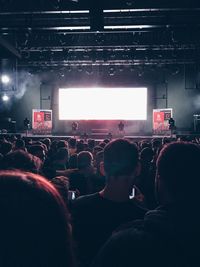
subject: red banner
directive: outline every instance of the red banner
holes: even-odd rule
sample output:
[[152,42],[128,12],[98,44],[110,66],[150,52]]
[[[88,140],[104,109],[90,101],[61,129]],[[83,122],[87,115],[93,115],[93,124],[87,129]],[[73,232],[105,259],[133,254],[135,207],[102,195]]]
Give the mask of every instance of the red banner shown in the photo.
[[169,124],[168,121],[172,116],[172,109],[154,109],[153,112],[153,133],[156,134],[164,134],[168,133],[169,128]]
[[50,134],[52,130],[52,111],[50,110],[33,110],[32,115],[32,125],[33,133],[36,134]]

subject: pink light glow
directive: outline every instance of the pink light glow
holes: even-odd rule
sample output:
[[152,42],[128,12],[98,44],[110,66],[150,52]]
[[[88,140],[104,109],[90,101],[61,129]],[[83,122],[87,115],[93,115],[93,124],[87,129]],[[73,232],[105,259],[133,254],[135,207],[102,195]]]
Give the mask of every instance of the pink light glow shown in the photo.
[[62,120],[146,120],[147,116],[147,88],[104,88],[75,88],[59,89],[59,119]]

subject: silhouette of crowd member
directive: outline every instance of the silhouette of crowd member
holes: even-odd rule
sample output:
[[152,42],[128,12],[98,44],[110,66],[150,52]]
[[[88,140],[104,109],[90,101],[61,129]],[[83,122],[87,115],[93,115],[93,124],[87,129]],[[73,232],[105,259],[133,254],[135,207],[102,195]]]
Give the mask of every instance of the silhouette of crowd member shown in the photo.
[[162,149],[157,161],[156,190],[159,207],[147,213],[142,221],[133,222],[130,228],[114,234],[112,238],[108,241],[98,256],[93,266],[96,267],[121,266],[125,267],[132,266],[133,260],[135,266],[154,266],[175,267],[179,266],[184,267],[188,266],[193,267],[200,266],[199,251],[197,244],[200,238],[200,224],[199,207],[200,201],[199,194],[200,182],[199,175],[200,147],[191,143],[178,142],[169,144]]
[[125,126],[123,122],[121,120],[118,125],[119,135],[122,136],[125,134],[124,127]]
[[72,250],[72,243],[68,212],[57,190],[48,182],[43,178],[35,174],[19,172],[4,171],[0,173],[0,208],[1,212],[0,229],[0,262],[2,267],[11,267],[15,266],[26,267],[44,266],[53,267],[58,266],[61,267],[74,267],[74,262]]
[[22,139],[20,138],[16,140],[14,146],[14,150],[22,150],[27,151],[25,145],[25,141]]
[[24,171],[36,173],[39,173],[41,169],[41,166],[42,164],[40,159],[25,151],[21,150],[17,150],[7,154],[2,160],[1,165],[1,169],[18,169]]
[[77,148],[76,153],[78,154],[80,152],[84,151],[85,147],[84,145],[84,141],[82,140],[81,140],[77,142]]
[[12,145],[13,144],[7,141],[3,141],[0,146],[0,153],[4,156],[10,152],[11,152],[13,147]]
[[35,145],[31,145],[28,149],[28,152],[35,156],[36,156],[43,162],[45,159],[45,151],[43,146],[41,145],[33,144]]
[[102,142],[100,142],[98,146],[102,147],[103,149],[106,145],[106,143]]
[[50,138],[46,138],[41,142],[44,143],[46,146],[48,151],[50,149],[51,143],[51,139]]
[[74,155],[76,152],[76,146],[77,142],[76,138],[71,138],[68,140],[69,148],[69,152],[70,156]]
[[93,139],[88,139],[88,151],[93,152],[93,150],[95,146],[95,140]]
[[81,151],[77,156],[77,169],[72,170],[68,175],[70,183],[70,190],[77,190],[81,193],[79,194],[82,195],[88,194],[94,192],[95,188],[95,180],[96,176],[95,175],[95,171],[93,165],[93,157],[91,153],[87,151]]
[[123,139],[118,139],[108,144],[104,149],[104,159],[101,165],[102,172],[106,177],[106,184],[103,190],[94,194],[80,197],[75,201],[72,209],[74,228],[74,235],[78,245],[79,259],[81,262],[82,266],[88,266],[100,248],[116,228],[125,223],[134,219],[144,218],[143,217],[146,211],[139,207],[137,205],[134,200],[130,200],[129,197],[132,191],[135,176],[138,175],[139,168],[138,159],[138,151],[135,145]]
[[73,135],[75,136],[77,132],[78,128],[78,122],[74,122],[76,121],[72,122],[71,126]]
[[57,170],[65,170],[67,169],[69,164],[68,165],[69,157],[69,152],[67,148],[66,147],[63,147],[59,148],[57,152],[55,154],[52,160],[52,164],[54,169]]
[[101,151],[103,151],[104,148],[98,145],[94,147],[93,151],[93,155],[96,160],[96,154]]
[[62,148],[63,147],[68,148],[68,142],[65,140],[59,140],[57,144],[57,149]]

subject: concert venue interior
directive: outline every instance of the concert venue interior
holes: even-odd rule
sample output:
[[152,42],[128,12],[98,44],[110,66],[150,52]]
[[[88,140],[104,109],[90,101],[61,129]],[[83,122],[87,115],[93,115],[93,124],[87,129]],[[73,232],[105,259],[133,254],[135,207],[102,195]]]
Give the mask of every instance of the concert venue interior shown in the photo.
[[200,0],[0,0],[0,267],[200,267],[199,247],[200,239],[200,47]]
[[0,37],[1,81],[0,130],[21,133],[25,132],[24,119],[30,120],[29,135],[32,131],[34,117],[33,110],[51,110],[52,129],[49,134],[56,135],[73,135],[72,124],[75,120],[77,124],[76,134],[80,136],[85,133],[90,136],[100,133],[104,135],[110,133],[114,136],[118,136],[120,120],[124,125],[124,135],[131,136],[151,136],[155,134],[168,135],[168,125],[161,127],[154,125],[153,110],[168,111],[166,119],[172,116],[175,121],[176,134],[194,134],[199,132],[200,106],[200,11],[198,1],[158,1],[148,0],[144,1],[120,0],[98,1],[90,0],[8,1],[0,0]]

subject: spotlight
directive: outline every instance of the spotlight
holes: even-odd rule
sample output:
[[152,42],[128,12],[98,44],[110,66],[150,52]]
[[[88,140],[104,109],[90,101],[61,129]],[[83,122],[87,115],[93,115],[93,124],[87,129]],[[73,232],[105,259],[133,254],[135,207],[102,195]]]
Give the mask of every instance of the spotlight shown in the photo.
[[4,84],[8,84],[10,81],[10,80],[9,76],[5,75],[2,75],[1,78],[2,83]]
[[9,98],[7,95],[3,95],[2,98],[3,101],[6,102],[10,99]]

